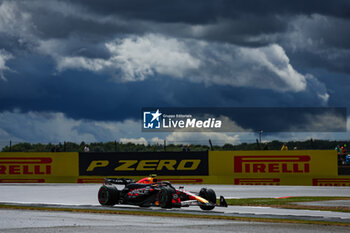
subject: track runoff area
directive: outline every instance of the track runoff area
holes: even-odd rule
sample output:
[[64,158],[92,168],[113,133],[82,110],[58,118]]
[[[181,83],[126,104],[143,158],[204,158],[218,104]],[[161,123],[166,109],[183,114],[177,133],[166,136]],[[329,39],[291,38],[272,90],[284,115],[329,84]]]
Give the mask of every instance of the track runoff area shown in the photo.
[[[158,207],[141,207],[129,205],[116,205],[112,207],[104,207],[99,204],[97,198],[97,192],[102,184],[1,184],[0,189],[0,199],[3,210],[9,210],[19,208],[22,210],[30,209],[35,210],[53,210],[58,213],[63,211],[100,214],[113,213],[117,214],[144,215],[155,215],[159,217],[188,217],[203,218],[218,219],[249,221],[261,221],[284,222],[330,224],[343,225],[350,225],[350,212],[325,211],[301,209],[284,209],[267,207],[249,206],[228,206],[227,208],[217,207],[213,210],[209,211],[203,211],[198,206],[194,206],[177,209],[162,209]],[[289,196],[321,196],[350,197],[349,187],[323,187],[301,186],[243,186],[221,185],[179,185],[192,192],[198,192],[203,186],[215,190],[217,196],[221,195],[227,198],[277,198]]]

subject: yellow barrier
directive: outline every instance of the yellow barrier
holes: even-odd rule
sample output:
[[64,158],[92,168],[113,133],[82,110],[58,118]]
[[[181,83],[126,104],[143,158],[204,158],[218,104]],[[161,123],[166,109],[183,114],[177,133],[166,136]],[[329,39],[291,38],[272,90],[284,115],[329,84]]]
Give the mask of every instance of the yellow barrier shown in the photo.
[[249,185],[315,185],[320,184],[316,180],[327,178],[334,178],[338,176],[337,161],[337,153],[333,150],[295,150],[291,151],[209,151],[209,174],[215,181],[215,183],[224,184]]
[[[167,180],[173,183],[223,184],[242,185],[297,185],[330,186],[350,186],[350,176],[338,176],[337,159],[337,155],[335,151],[331,150],[297,150],[295,151],[210,151],[208,155],[208,169],[209,175],[168,175],[158,176],[158,180]],[[10,153],[4,152],[0,154],[0,183],[44,183],[102,183],[105,176],[101,175],[97,176],[79,175],[79,157],[79,153]],[[126,175],[126,178],[140,179],[144,176],[139,175],[135,176]],[[117,177],[108,175],[108,177]]]
[[0,183],[63,183],[69,183],[76,182],[78,175],[78,153],[10,153],[4,152],[0,154]]

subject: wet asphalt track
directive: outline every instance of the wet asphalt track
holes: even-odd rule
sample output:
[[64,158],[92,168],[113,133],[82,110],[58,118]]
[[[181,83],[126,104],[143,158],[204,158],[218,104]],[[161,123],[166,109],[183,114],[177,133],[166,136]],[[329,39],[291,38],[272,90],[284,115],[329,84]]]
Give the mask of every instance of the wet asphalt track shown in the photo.
[[13,233],[42,233],[46,232],[55,233],[61,232],[68,233],[125,232],[142,232],[162,233],[166,232],[183,233],[202,233],[225,232],[254,233],[275,233],[279,232],[286,233],[320,233],[337,232],[342,233],[349,232],[349,227],[300,224],[272,223],[266,223],[222,220],[195,219],[143,216],[119,215],[92,214],[63,212],[30,211],[5,210],[0,210],[0,232]]
[[[29,211],[1,210],[0,232],[27,232],[30,227],[25,224],[31,221],[36,232],[46,232],[45,229],[51,229],[47,232],[58,232],[64,228],[66,232],[100,232],[117,228],[121,231],[130,230],[146,230],[140,232],[148,232],[155,226],[159,226],[159,232],[163,232],[166,226],[177,227],[170,232],[206,232],[205,229],[211,232],[216,231],[230,231],[235,229],[239,232],[266,232],[266,228],[270,232],[295,232],[289,224],[248,223],[228,221],[184,219],[180,222],[191,222],[190,227],[184,227],[176,220],[169,218],[162,218],[162,223],[158,223],[160,217],[132,216],[114,216],[98,214],[79,214],[56,212],[45,212],[50,216],[58,217],[43,217],[44,213],[37,211]],[[20,203],[24,205],[37,205],[61,207],[80,208],[103,209],[97,202],[97,191],[100,185],[96,184],[1,184],[0,188],[0,203]],[[298,219],[343,222],[350,223],[350,213],[324,211],[294,210],[280,209],[265,207],[257,207],[231,206],[227,208],[216,208],[212,211],[202,211],[197,207],[167,210],[156,208],[145,208],[123,205],[108,208],[127,210],[175,212],[180,213],[208,214],[217,215],[248,217]],[[246,197],[272,197],[295,196],[350,196],[350,187],[319,187],[297,186],[241,186],[219,185],[206,185],[215,190],[218,196],[241,198]],[[330,232],[321,226],[312,229],[302,224],[299,232]],[[205,185],[185,185],[185,189],[191,191],[197,191]],[[141,224],[136,224],[134,219],[139,219],[141,223],[148,218],[152,219],[143,228]],[[12,215],[21,223],[19,228],[10,224],[15,220],[10,220]],[[341,226],[337,232],[343,232]],[[121,217],[123,224],[119,225]],[[94,220],[88,222],[86,219]],[[317,228],[319,231],[312,231]],[[105,219],[115,219],[110,221]],[[107,220],[108,224],[104,224]],[[273,230],[269,229],[273,226]]]

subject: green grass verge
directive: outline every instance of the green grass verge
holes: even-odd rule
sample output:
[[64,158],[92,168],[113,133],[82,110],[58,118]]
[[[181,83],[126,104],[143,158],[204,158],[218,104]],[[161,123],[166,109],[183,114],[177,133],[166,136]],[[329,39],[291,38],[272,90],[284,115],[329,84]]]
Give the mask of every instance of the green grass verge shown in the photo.
[[263,218],[259,217],[247,217],[225,216],[218,215],[200,214],[188,214],[184,213],[164,212],[145,211],[129,210],[98,209],[87,209],[65,208],[33,206],[9,205],[4,204],[0,204],[0,209],[30,210],[43,211],[58,211],[71,212],[86,213],[109,214],[118,214],[129,215],[148,216],[170,217],[185,218],[196,218],[205,219],[228,220],[238,221],[257,222],[280,223],[305,224],[330,225],[335,226],[343,226],[350,227],[350,223],[335,222],[327,221],[300,220],[296,219]]
[[307,203],[304,205],[294,203],[299,202],[307,202],[318,201],[341,200],[350,200],[350,197],[314,197],[299,197],[277,198],[255,198],[233,199],[226,199],[227,205],[254,206],[262,206],[282,208],[298,209],[321,210],[345,212],[350,212],[350,207],[344,207],[338,206],[340,207],[322,206],[315,206],[307,205]]

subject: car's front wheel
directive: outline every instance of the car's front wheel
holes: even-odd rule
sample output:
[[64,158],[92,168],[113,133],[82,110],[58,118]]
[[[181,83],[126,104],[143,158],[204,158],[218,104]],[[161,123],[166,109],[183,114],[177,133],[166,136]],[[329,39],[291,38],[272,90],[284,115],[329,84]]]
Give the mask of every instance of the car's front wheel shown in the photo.
[[216,194],[214,190],[212,189],[202,188],[199,193],[199,196],[205,199],[211,203],[212,205],[207,206],[205,205],[200,205],[200,208],[203,210],[211,210],[215,208],[216,200]]
[[98,200],[101,205],[106,206],[112,206],[118,203],[119,201],[119,191],[115,186],[111,185],[104,185],[100,187],[98,194]]

